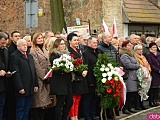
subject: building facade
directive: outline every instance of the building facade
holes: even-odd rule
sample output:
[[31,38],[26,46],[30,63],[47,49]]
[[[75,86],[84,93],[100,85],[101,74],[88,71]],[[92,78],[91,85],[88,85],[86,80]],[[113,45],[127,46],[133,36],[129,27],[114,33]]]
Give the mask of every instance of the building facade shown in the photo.
[[[125,37],[133,33],[140,35],[143,34],[149,35],[156,36],[159,31],[160,33],[160,9],[159,4],[160,6],[160,0],[112,0],[114,1],[108,0],[63,0],[64,16],[65,21],[66,23],[66,27],[72,26],[76,25],[76,18],[80,18],[82,26],[83,25],[91,23],[90,24],[91,33],[97,32],[97,34],[102,32],[102,19],[104,19],[106,23],[110,30],[111,32],[112,30],[114,16],[116,20],[117,29],[119,37],[123,36]],[[24,21],[25,15],[25,9],[24,11],[25,5],[25,0],[20,1],[18,0],[1,0],[0,3],[0,30],[6,31],[6,32],[10,33],[14,30],[19,30],[23,35],[27,33],[28,33],[29,30],[25,27],[25,19]],[[53,29],[52,28],[52,23],[53,19],[51,20],[50,0],[38,0],[38,9],[42,9],[44,14],[40,17],[38,17],[38,27],[36,28],[31,28],[32,32],[42,32]]]

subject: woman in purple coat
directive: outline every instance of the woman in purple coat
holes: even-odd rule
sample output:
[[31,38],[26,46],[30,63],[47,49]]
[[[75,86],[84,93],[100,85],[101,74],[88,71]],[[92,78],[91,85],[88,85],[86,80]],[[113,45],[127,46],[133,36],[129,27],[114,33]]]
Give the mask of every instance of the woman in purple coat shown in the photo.
[[151,86],[149,92],[149,105],[152,107],[154,107],[158,105],[155,101],[155,100],[158,95],[158,88],[160,88],[160,53],[157,52],[157,47],[156,43],[150,43],[149,46],[150,52],[146,54],[146,57],[151,67],[151,71],[152,79]]

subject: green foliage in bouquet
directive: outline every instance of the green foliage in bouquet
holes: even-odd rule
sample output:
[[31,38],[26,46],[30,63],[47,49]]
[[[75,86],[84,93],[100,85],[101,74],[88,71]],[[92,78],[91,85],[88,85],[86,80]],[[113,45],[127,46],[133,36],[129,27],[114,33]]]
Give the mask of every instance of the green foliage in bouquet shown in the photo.
[[117,106],[118,104],[119,97],[121,86],[122,85],[119,78],[118,74],[116,74],[116,69],[117,64],[115,59],[110,59],[107,54],[99,54],[98,56],[98,60],[95,67],[94,68],[94,75],[96,76],[97,82],[97,90],[96,88],[97,93],[100,97],[101,98],[100,105],[102,109],[112,108]]

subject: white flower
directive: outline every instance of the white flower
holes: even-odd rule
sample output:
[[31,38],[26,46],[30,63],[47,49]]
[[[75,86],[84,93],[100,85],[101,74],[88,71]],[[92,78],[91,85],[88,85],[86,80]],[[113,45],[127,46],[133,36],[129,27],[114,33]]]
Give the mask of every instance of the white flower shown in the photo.
[[109,76],[108,79],[109,80],[111,80],[113,78]]
[[103,72],[104,70],[104,68],[99,68],[101,69],[99,70]]
[[105,83],[107,79],[105,78],[104,77],[101,81],[103,82],[101,83]]
[[113,70],[115,68],[112,66],[110,66],[110,69]]
[[114,76],[114,80],[117,81],[120,79],[116,76],[115,78]]
[[106,66],[105,71],[108,72],[109,70],[108,66],[107,68]]
[[67,55],[68,54],[64,54],[60,56],[61,57],[53,60],[53,64],[52,68],[58,68],[62,69],[60,68],[64,69],[65,68],[69,70],[69,71],[73,71],[73,67],[74,67],[73,63],[71,61],[71,56]]
[[103,68],[105,68],[105,65],[103,64],[100,66]]
[[102,73],[103,78],[107,77],[107,73]]
[[113,75],[112,72],[108,72],[107,75],[107,76],[111,77]]
[[120,68],[117,67],[115,67],[114,70],[116,71]]
[[117,71],[113,70],[111,70],[111,73],[117,75],[118,74]]
[[108,67],[112,67],[112,64],[110,63],[107,64]]

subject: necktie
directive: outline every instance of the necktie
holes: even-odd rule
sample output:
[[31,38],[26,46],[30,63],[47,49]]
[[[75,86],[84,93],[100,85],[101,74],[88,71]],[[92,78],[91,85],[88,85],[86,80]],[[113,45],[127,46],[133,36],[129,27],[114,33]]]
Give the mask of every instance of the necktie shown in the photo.
[[27,55],[28,54],[24,53],[24,57],[27,59],[28,59]]

